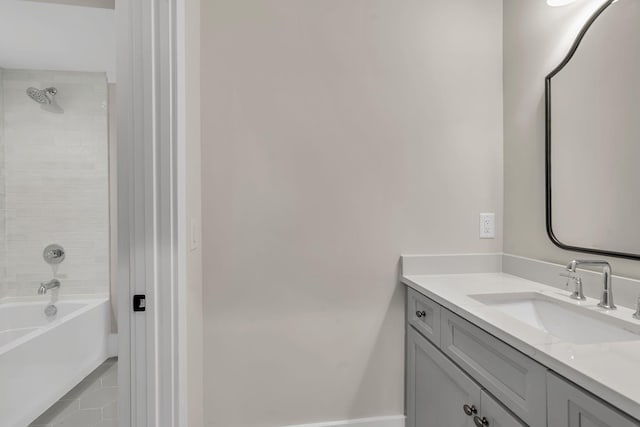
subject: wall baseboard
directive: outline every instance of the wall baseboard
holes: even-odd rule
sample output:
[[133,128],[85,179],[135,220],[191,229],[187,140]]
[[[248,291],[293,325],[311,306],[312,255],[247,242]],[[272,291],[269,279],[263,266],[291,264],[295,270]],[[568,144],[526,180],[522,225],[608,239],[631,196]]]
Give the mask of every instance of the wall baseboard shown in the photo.
[[350,420],[338,421],[320,423],[285,426],[287,427],[340,427],[344,426],[355,427],[405,427],[405,420],[406,418],[403,414],[398,416],[392,416],[368,418]]

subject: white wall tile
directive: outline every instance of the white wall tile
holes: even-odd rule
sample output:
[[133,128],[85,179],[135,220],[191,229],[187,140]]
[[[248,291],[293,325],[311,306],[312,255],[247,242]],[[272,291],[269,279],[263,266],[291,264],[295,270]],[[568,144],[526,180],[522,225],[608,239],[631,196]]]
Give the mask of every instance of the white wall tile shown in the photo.
[[[2,74],[1,94],[4,106],[2,113],[3,131],[0,144],[3,160],[0,164],[0,195],[2,212],[0,226],[4,223],[0,233],[3,245],[0,249],[0,261],[6,265],[4,277],[0,286],[0,296],[21,296],[34,294],[39,283],[55,276],[62,280],[62,294],[87,293],[107,293],[109,282],[109,215],[107,82],[105,73],[11,70],[5,69]],[[30,86],[41,88],[54,86],[58,89],[57,102],[64,110],[63,115],[46,111],[26,96],[25,89]],[[55,270],[41,259],[43,248],[52,243],[62,244],[67,254],[65,261]]]

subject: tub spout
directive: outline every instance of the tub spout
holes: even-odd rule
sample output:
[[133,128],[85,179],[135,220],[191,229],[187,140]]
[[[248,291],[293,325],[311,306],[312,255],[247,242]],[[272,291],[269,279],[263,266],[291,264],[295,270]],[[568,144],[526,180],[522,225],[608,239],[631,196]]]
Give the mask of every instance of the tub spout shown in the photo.
[[41,284],[38,290],[38,295],[42,295],[46,294],[47,291],[51,289],[59,289],[61,284],[60,281],[56,279],[52,279],[51,281],[45,283],[41,283]]

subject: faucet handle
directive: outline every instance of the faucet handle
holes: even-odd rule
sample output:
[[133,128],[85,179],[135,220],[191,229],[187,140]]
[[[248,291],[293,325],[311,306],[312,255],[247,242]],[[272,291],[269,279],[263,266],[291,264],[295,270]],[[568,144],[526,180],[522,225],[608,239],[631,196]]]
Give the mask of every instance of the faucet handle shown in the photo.
[[[561,276],[567,277],[567,281],[565,285],[567,288],[569,285],[569,281],[574,279],[575,284],[573,293],[570,296],[570,298],[580,301],[586,300],[586,297],[584,296],[583,289],[582,281],[581,277],[576,274],[569,272],[563,272],[558,274]],[[639,315],[640,317],[640,312]]]
[[571,272],[562,272],[558,274],[560,275],[558,276],[566,277],[567,279],[567,281],[565,285],[567,288],[569,285],[569,281],[572,280],[576,281],[580,280],[581,282],[581,278],[576,274]]
[[570,298],[580,301],[582,301],[586,300],[586,298],[583,292],[583,287],[582,280],[579,276],[574,278],[575,282],[574,292],[570,295]]

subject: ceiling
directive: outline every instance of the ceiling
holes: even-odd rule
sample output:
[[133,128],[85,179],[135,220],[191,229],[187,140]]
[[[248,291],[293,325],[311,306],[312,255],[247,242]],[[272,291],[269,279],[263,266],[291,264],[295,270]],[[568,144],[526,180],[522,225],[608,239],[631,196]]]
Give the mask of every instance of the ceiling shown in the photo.
[[[114,9],[102,7],[114,0],[1,0],[0,5],[0,68],[107,72],[110,81],[115,81],[115,51],[116,41]],[[92,7],[78,7],[79,4]]]

